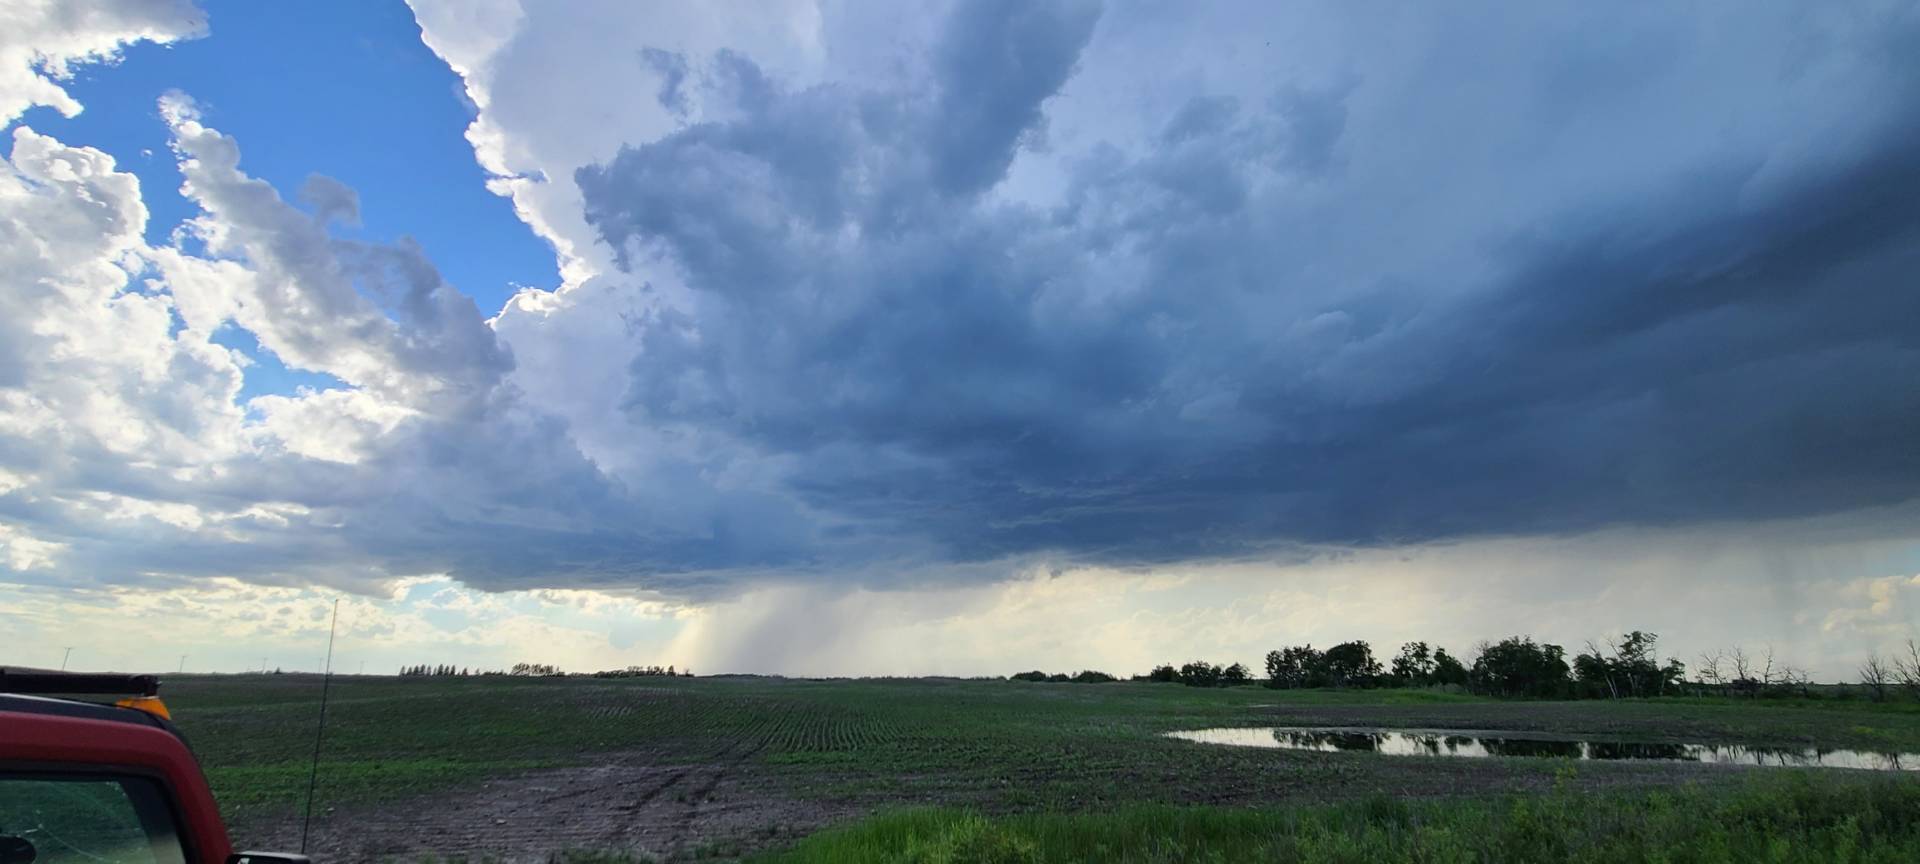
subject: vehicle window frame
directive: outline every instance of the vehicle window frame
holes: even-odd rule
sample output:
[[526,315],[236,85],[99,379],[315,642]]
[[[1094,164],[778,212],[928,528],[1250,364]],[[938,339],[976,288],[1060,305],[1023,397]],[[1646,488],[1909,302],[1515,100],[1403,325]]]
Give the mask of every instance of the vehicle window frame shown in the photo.
[[84,767],[0,762],[0,780],[13,780],[65,782],[92,782],[105,781],[117,783],[125,795],[146,838],[150,854],[156,862],[170,862],[172,851],[177,850],[180,861],[190,864],[200,861],[194,841],[179,810],[173,786],[161,772],[137,766],[89,765]]

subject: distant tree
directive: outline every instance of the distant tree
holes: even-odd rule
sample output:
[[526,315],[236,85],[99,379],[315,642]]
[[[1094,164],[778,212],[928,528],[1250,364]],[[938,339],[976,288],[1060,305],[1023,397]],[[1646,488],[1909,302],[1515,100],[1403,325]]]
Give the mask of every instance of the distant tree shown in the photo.
[[[1805,670],[1781,660],[1769,644],[1760,655],[1749,654],[1744,647],[1737,645],[1711,654],[1702,654],[1700,678],[1703,682],[1712,683],[1724,692],[1750,697],[1794,695],[1813,696],[1810,676]],[[1901,659],[1894,658],[1891,670],[1895,680],[1901,679]],[[1678,669],[1677,662],[1668,664]],[[1668,679],[1674,679],[1674,674],[1667,674]],[[1920,656],[1915,661],[1920,666]],[[1663,673],[1670,672],[1663,666]]]
[[1904,655],[1895,657],[1892,663],[1892,677],[1911,694],[1920,696],[1920,644],[1911,638],[1906,641],[1906,651]]
[[1657,696],[1680,689],[1686,666],[1675,658],[1662,664],[1656,652],[1657,634],[1636,630],[1622,636],[1605,650],[1590,639],[1587,643],[1587,650],[1576,656],[1572,667],[1578,696],[1608,698]]
[[1391,669],[1392,679],[1400,686],[1425,686],[1433,682],[1433,675],[1435,662],[1429,645],[1423,641],[1405,643],[1392,662]]
[[1093,670],[1084,670],[1073,676],[1072,680],[1077,683],[1104,683],[1116,681],[1115,677],[1106,673]]
[[1048,680],[1047,674],[1039,670],[1027,671],[1010,676],[1010,680],[1036,682],[1044,682]]
[[1717,688],[1727,682],[1723,667],[1726,662],[1726,655],[1723,649],[1722,650],[1704,651],[1698,656],[1698,678],[1700,682]]
[[1782,664],[1776,685],[1776,692],[1783,695],[1794,695],[1804,698],[1811,698],[1814,694],[1812,690],[1812,677],[1806,669],[1787,664]]
[[1753,680],[1751,659],[1742,646],[1735,645],[1729,651],[1727,656],[1734,682],[1749,681]]
[[1513,636],[1486,647],[1476,659],[1471,670],[1472,686],[1480,692],[1501,696],[1549,697],[1563,695],[1570,684],[1569,668],[1564,658],[1564,649],[1558,645],[1534,642],[1530,637]]
[[1684,663],[1676,658],[1670,658],[1660,668],[1659,688],[1658,693],[1663,694],[1669,692],[1680,693],[1684,691],[1686,668]]
[[1181,681],[1180,670],[1169,664],[1163,664],[1153,668],[1147,677],[1149,681],[1161,683],[1171,683]]
[[1071,680],[1069,676],[1063,673],[1055,673],[1048,676],[1046,680],[1053,683],[1069,683]]
[[1469,685],[1470,675],[1467,667],[1443,648],[1435,648],[1433,660],[1434,666],[1432,674],[1433,683],[1463,687]]
[[1728,650],[1727,657],[1731,670],[1732,678],[1728,683],[1733,693],[1756,697],[1766,684],[1762,679],[1767,676],[1760,673],[1754,659],[1745,651],[1744,647],[1737,645]]
[[1220,679],[1221,669],[1205,661],[1194,661],[1182,665],[1179,672],[1180,681],[1188,686],[1203,687],[1209,687],[1218,686]]
[[1614,650],[1611,665],[1619,680],[1624,681],[1628,695],[1639,697],[1658,695],[1665,691],[1668,682],[1656,654],[1657,634],[1635,630],[1623,636],[1612,645]]
[[1587,651],[1576,656],[1573,665],[1573,677],[1579,683],[1580,695],[1590,697],[1618,698],[1620,694],[1613,676],[1613,666],[1594,643],[1589,641]]
[[1370,687],[1382,672],[1381,664],[1373,657],[1369,644],[1363,640],[1338,644],[1328,649],[1323,656],[1324,669],[1329,682],[1335,687]]
[[1239,686],[1251,683],[1252,679],[1248,668],[1241,663],[1235,662],[1221,671],[1218,680],[1219,686]]
[[1292,646],[1267,653],[1265,663],[1269,687],[1287,689],[1320,686],[1324,683],[1325,671],[1324,655],[1310,645]]

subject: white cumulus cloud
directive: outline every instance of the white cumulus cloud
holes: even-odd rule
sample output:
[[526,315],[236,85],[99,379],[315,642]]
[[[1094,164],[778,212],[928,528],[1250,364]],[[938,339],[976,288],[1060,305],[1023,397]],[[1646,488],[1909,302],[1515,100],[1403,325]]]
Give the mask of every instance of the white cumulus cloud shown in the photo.
[[49,106],[70,117],[84,109],[61,85],[78,66],[115,60],[124,46],[143,41],[165,43],[205,34],[205,15],[189,0],[88,0],[82,3],[65,0],[6,0],[0,3],[0,64],[0,127],[33,106]]

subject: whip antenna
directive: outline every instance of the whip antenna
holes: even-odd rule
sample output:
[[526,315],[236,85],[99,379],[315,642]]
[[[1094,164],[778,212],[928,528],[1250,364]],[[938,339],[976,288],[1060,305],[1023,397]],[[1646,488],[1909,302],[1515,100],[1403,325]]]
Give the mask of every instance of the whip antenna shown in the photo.
[[330,624],[327,654],[323,672],[323,683],[315,741],[301,835],[300,852],[306,853],[321,751],[331,673],[331,664],[338,613],[338,599],[334,599]]

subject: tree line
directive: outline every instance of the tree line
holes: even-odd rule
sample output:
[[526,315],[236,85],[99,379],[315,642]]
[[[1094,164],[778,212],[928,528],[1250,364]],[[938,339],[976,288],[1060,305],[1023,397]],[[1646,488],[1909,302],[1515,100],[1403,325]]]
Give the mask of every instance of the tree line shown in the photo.
[[483,675],[494,675],[505,674],[500,671],[471,671],[466,667],[458,667],[449,664],[441,665],[420,664],[411,666],[404,666],[398,671],[400,676],[414,677],[419,676],[454,676]]
[[[446,664],[421,664],[400,667],[398,675],[410,677],[427,676],[492,676],[559,677],[567,675],[560,667],[551,664],[520,662],[507,669],[485,670]],[[656,665],[633,665],[618,669],[587,673],[596,678],[665,677],[693,677],[691,669],[677,669],[672,664],[664,667]]]
[[[1194,661],[1178,667],[1164,665],[1156,667],[1149,673],[1131,676],[1133,681],[1172,682],[1208,687],[1235,686],[1252,683],[1253,679],[1247,667],[1239,663],[1219,666],[1203,661]],[[1122,680],[1113,675],[1095,670],[1084,670],[1071,675],[1060,673],[1050,674],[1037,670],[1008,675],[1009,680],[1032,682],[1071,683],[1107,683]]]
[[1267,653],[1268,686],[1280,688],[1315,687],[1448,687],[1485,695],[1513,698],[1615,698],[1675,695],[1687,691],[1686,665],[1676,658],[1658,656],[1658,634],[1636,630],[1605,643],[1589,641],[1583,651],[1570,657],[1563,646],[1519,635],[1480,645],[1469,663],[1442,648],[1423,641],[1406,642],[1385,666],[1364,640],[1341,643],[1323,651],[1308,645],[1292,646]]
[[633,665],[617,670],[603,670],[592,673],[592,677],[599,678],[660,677],[693,677],[693,673],[688,669],[677,671],[673,665],[669,665],[664,668],[656,665],[648,666]]
[[1905,693],[1912,698],[1920,699],[1920,644],[1913,639],[1907,639],[1904,653],[1890,657],[1883,657],[1877,653],[1870,653],[1859,669],[1861,683],[1874,701],[1885,701],[1896,691]]
[[447,664],[434,665],[424,664],[402,667],[398,674],[405,677],[476,676],[515,676],[548,677],[565,675],[556,665],[521,662],[505,670],[493,670],[475,669]]
[[1221,666],[1204,661],[1193,661],[1176,668],[1169,664],[1157,666],[1145,676],[1135,676],[1133,680],[1143,680],[1160,683],[1171,683],[1176,682],[1195,687],[1222,687],[1239,686],[1252,683],[1253,679],[1247,667],[1239,663]]
[[1034,682],[1075,683],[1106,683],[1118,680],[1115,676],[1095,670],[1083,670],[1070,676],[1063,673],[1048,674],[1038,670],[1018,673],[1008,676],[1010,680]]
[[[1771,647],[1757,654],[1738,647],[1702,653],[1694,680],[1688,680],[1685,662],[1658,654],[1658,634],[1637,629],[1607,642],[1590,641],[1571,657],[1564,646],[1520,635],[1478,645],[1470,661],[1424,641],[1407,642],[1384,663],[1366,640],[1343,642],[1321,650],[1309,644],[1288,646],[1266,653],[1264,686],[1280,689],[1323,688],[1443,688],[1505,698],[1630,698],[1688,694],[1746,696],[1813,695],[1811,677],[1802,669],[1777,660]],[[1177,666],[1165,663],[1132,680],[1202,687],[1230,687],[1257,683],[1245,665],[1194,661]],[[1907,655],[1887,660],[1874,655],[1862,668],[1862,676],[1880,699],[1891,689],[1902,686],[1920,697],[1920,643],[1908,642]],[[1083,672],[1073,676],[1032,671],[1011,676],[1014,680],[1095,683],[1118,680],[1104,673]]]

